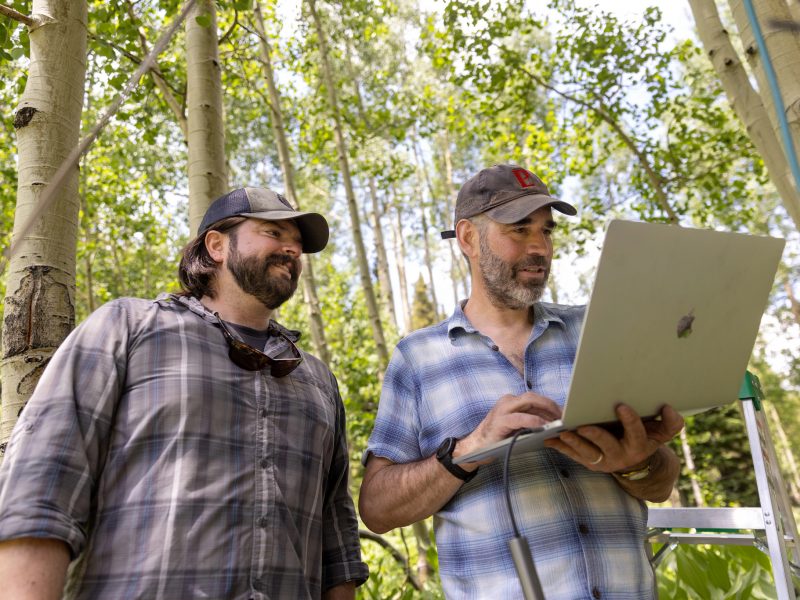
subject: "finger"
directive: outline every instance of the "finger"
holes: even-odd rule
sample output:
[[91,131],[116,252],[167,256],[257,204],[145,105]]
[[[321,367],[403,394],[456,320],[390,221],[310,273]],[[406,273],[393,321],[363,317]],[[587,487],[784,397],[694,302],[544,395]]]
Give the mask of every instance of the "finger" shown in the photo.
[[561,438],[552,438],[545,441],[544,445],[557,451],[566,456],[575,462],[591,470],[603,470],[605,459],[605,455],[598,450],[590,459],[586,457],[569,444],[564,442]]
[[644,423],[635,410],[624,404],[619,404],[615,410],[618,418],[623,427],[623,436],[621,441],[625,446],[640,447],[646,444],[648,436]]
[[595,466],[598,463],[597,458],[602,454],[604,455],[603,449],[599,447],[591,441],[573,432],[564,432],[557,439],[571,449],[577,461],[583,464]]
[[549,421],[557,419],[561,417],[561,409],[555,402],[548,398],[529,392],[517,396],[509,395],[504,395],[498,400],[497,407],[500,412],[507,413],[528,413],[537,415]]
[[537,415],[521,412],[504,415],[499,418],[498,422],[500,426],[504,431],[501,437],[505,437],[521,429],[535,429],[540,428],[550,422],[550,421]]
[[682,416],[671,407],[665,406],[662,410],[661,419],[647,422],[645,425],[648,437],[653,440],[663,444],[674,438],[680,432],[684,425],[684,420]]

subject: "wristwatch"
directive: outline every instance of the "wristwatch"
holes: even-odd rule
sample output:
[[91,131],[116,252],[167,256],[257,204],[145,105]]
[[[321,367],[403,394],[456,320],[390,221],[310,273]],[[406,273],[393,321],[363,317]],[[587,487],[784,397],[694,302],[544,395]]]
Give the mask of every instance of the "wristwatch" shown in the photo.
[[623,472],[616,472],[615,474],[620,477],[626,480],[631,481],[636,481],[641,480],[645,478],[650,475],[651,469],[651,464],[649,461],[645,466],[640,468]]
[[477,469],[473,471],[468,471],[453,463],[452,460],[452,454],[455,448],[458,439],[453,437],[447,437],[440,445],[436,452],[436,458],[451,474],[465,482],[470,481],[477,473]]

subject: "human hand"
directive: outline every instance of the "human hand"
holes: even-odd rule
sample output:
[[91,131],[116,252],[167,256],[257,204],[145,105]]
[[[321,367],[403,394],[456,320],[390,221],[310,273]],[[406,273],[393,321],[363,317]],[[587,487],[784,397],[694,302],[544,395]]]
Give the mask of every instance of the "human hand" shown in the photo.
[[632,470],[646,465],[650,458],[660,447],[678,434],[684,425],[683,417],[670,406],[662,408],[660,420],[643,421],[632,408],[621,404],[616,409],[616,414],[623,428],[622,436],[618,438],[602,427],[593,425],[580,427],[575,431],[564,432],[557,437],[544,442],[545,446],[555,449],[592,471],[611,473]]
[[[507,394],[499,398],[495,405],[474,431],[463,439],[459,440],[453,453],[454,457],[465,455],[506,438],[521,429],[541,427],[551,421],[561,418],[561,408],[550,399],[531,392],[526,392],[520,395]],[[481,464],[488,463],[495,459],[491,458],[478,462],[464,463],[459,465],[468,470]]]

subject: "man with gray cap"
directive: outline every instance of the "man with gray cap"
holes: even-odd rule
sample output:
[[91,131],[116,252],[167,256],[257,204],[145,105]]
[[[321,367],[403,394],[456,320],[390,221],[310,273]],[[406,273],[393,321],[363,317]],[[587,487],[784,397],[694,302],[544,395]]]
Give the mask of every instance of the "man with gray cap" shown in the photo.
[[509,462],[509,494],[517,525],[506,512],[502,465],[496,462],[454,464],[453,460],[506,438],[521,429],[538,427],[561,416],[585,308],[541,302],[553,256],[554,210],[575,216],[574,206],[552,197],[544,183],[530,171],[515,165],[495,165],[468,179],[457,196],[454,231],[444,232],[443,237],[455,237],[470,266],[473,291],[443,323],[411,333],[398,344],[386,373],[377,418],[364,459],[366,466],[359,502],[361,517],[369,528],[380,533],[434,515],[441,579],[447,598],[522,598],[523,592],[507,545],[517,531],[529,541],[546,600],[654,597],[655,583],[644,545],[647,515],[643,500],[662,501],[668,497],[679,470],[677,458],[664,444],[682,428],[682,417],[667,407],[658,422],[646,424],[627,406],[617,408],[623,430],[619,437],[600,427],[584,427],[546,442],[544,451],[514,455]]
[[0,473],[0,598],[48,598],[178,599],[201,598],[217,599],[350,598],[369,573],[360,556],[357,520],[349,491],[344,409],[335,378],[321,361],[296,347],[299,332],[289,330],[269,318],[296,290],[302,252],[319,252],[327,245],[329,230],[323,215],[295,211],[283,197],[267,189],[242,188],[225,195],[209,206],[195,239],[184,249],[178,273],[184,293],[162,295],[154,301],[130,298],[115,300],[98,309],[65,340],[51,360],[12,435]]

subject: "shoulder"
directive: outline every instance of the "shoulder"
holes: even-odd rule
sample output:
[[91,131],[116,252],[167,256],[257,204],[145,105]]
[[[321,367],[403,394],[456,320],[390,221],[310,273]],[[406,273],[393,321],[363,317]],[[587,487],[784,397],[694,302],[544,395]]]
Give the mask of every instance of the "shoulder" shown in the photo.
[[567,305],[544,302],[540,302],[538,305],[545,316],[555,317],[567,322],[578,321],[582,321],[585,315],[586,305]]
[[396,346],[396,352],[405,353],[415,353],[439,344],[445,343],[449,338],[449,318],[439,323],[413,331],[401,339]]

